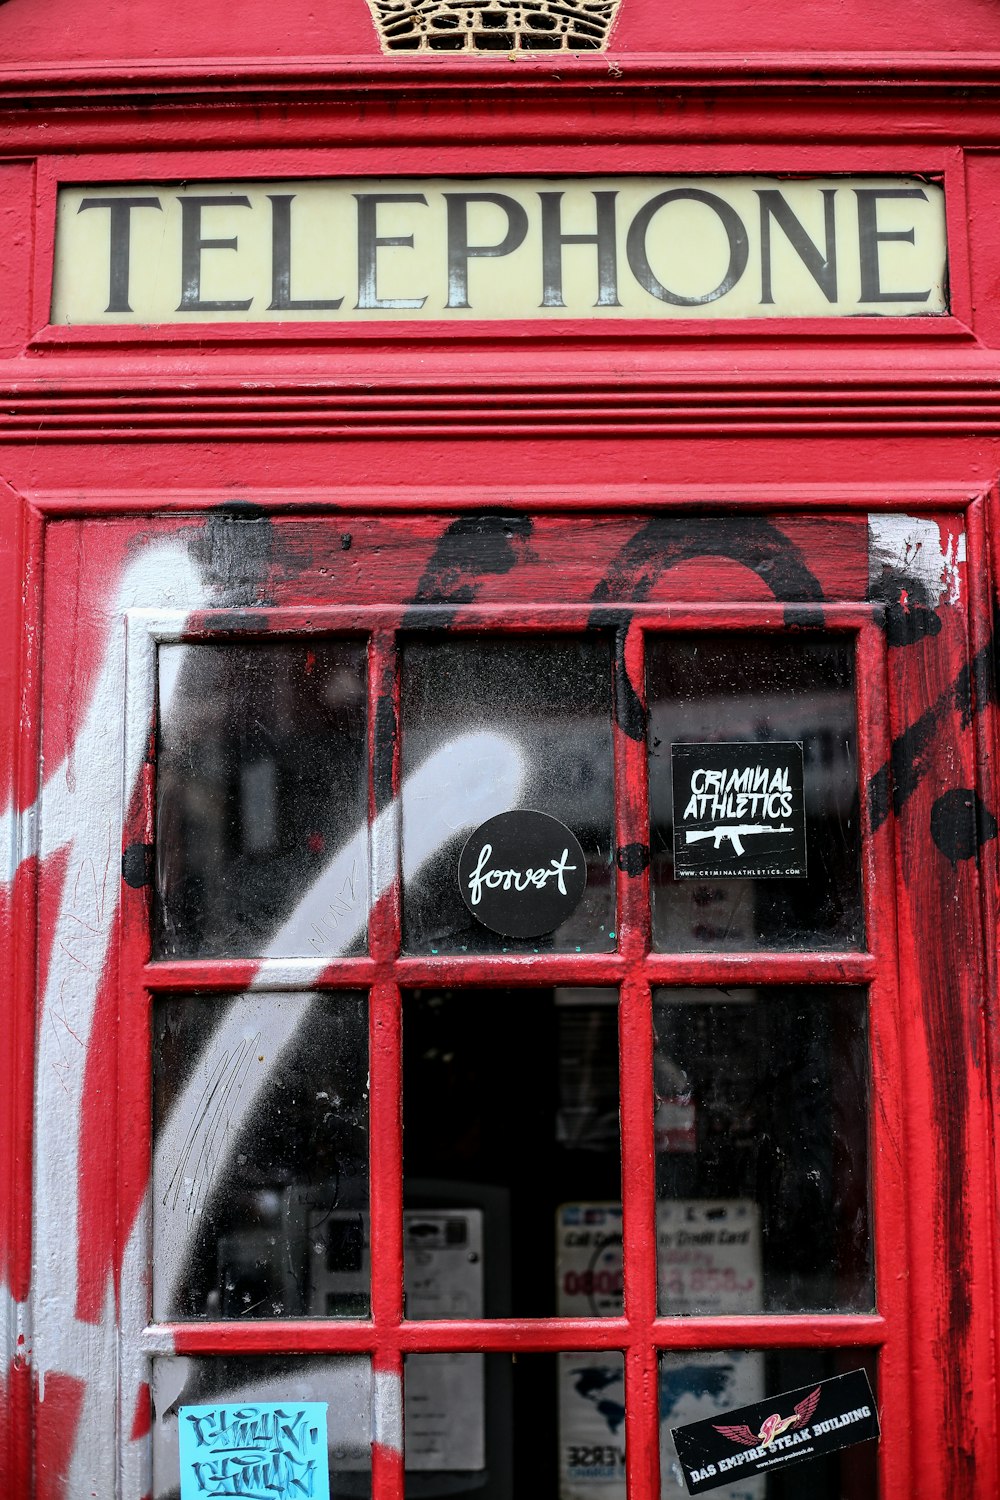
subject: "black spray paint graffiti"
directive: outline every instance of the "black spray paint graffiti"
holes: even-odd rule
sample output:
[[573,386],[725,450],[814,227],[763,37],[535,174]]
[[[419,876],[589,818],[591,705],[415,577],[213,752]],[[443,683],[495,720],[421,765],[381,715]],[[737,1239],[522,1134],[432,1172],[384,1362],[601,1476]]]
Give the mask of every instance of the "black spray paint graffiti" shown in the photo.
[[133,889],[141,889],[152,884],[154,865],[154,844],[146,842],[132,842],[122,852],[122,879],[127,886]]
[[[964,1174],[967,1151],[969,1095],[964,1085],[967,1048],[978,1057],[978,1004],[963,1008],[966,1025],[961,1025],[955,1007],[954,976],[947,971],[954,952],[947,942],[925,945],[921,953],[928,972],[921,996],[927,1034],[937,1065],[932,1072],[933,1116],[940,1132],[939,1222],[943,1225],[941,1281],[948,1289],[948,1311],[940,1344],[942,1365],[948,1371],[946,1427],[957,1435],[968,1431],[965,1411],[969,1394],[954,1354],[968,1334],[973,1303],[966,1240],[968,1229]],[[888,760],[870,779],[867,790],[872,832],[883,826],[891,813],[898,815],[934,767],[936,742],[949,717],[956,714],[960,728],[967,731],[978,713],[998,700],[995,657],[998,620],[995,607],[990,642],[964,665],[935,701],[892,741]],[[982,847],[998,835],[997,819],[972,788],[958,786],[941,793],[931,805],[928,830],[934,845],[950,866],[949,882],[960,862],[978,860]],[[884,567],[880,576],[870,581],[870,599],[886,603],[883,626],[889,647],[907,649],[939,635],[943,621],[919,577],[900,569]],[[953,1454],[973,1485],[974,1456],[970,1448],[957,1441]]]
[[648,844],[634,842],[618,848],[616,852],[616,865],[621,872],[632,877],[640,876],[648,867],[650,862],[650,850]]
[[645,741],[648,721],[646,705],[633,685],[628,674],[625,656],[627,633],[627,625],[615,630],[614,647],[614,672],[613,676],[615,721],[619,729],[629,738],[638,742]]
[[[867,791],[872,832],[878,831],[891,813],[898,815],[930,770],[934,744],[941,726],[949,714],[958,713],[961,727],[966,730],[984,708],[998,701],[995,657],[1000,619],[994,610],[993,631],[989,642],[958,673],[953,681],[921,715],[892,741],[888,760],[870,778]],[[973,821],[978,840],[975,852],[967,857],[973,857],[981,844],[996,836],[996,820],[985,806],[979,802],[983,814],[977,813]],[[939,815],[938,828],[950,848],[949,837],[943,831],[949,819],[954,820],[954,810]],[[937,840],[932,822],[931,832],[935,842],[948,859],[953,857]]]
[[381,813],[390,805],[393,793],[393,767],[398,738],[398,723],[394,695],[394,674],[391,667],[386,667],[379,689],[375,718],[373,782],[376,813]]
[[[642,525],[623,547],[592,594],[593,604],[636,603],[647,600],[662,574],[681,563],[700,558],[730,559],[754,572],[766,583],[778,602],[823,605],[823,593],[819,581],[809,569],[799,549],[772,522],[756,517],[732,517],[698,518],[679,516],[654,518]],[[794,623],[820,625],[824,621],[821,607],[811,619],[797,612]]]
[[[253,501],[233,499],[212,510],[190,543],[191,552],[218,607],[242,611],[236,623],[243,629],[267,627],[266,616],[252,622],[242,610],[273,607],[279,602],[278,585],[293,583],[316,566],[316,554],[319,550],[332,575],[336,566],[347,566],[346,560],[338,555],[350,551],[354,537],[346,531],[315,546],[300,528],[283,526],[265,507]],[[224,628],[223,616],[215,615],[217,626]]]
[[869,579],[868,597],[871,602],[881,602],[885,607],[881,622],[888,644],[893,647],[910,646],[928,637],[937,637],[942,627],[942,621],[925,581],[914,572],[883,562],[880,571]]
[[[937,699],[891,742],[889,760],[871,777],[867,788],[872,832],[879,830],[891,812],[898,815],[931,769],[935,741],[948,714],[957,713],[961,727],[966,730],[984,707],[997,701],[995,659],[998,619],[995,609],[991,641],[966,664]],[[920,573],[884,563],[878,574],[869,580],[868,599],[885,604],[882,623],[889,647],[907,648],[940,635],[943,620]],[[955,866],[960,860],[977,859],[982,846],[997,836],[997,819],[971,788],[958,787],[939,795],[931,809],[930,834],[937,849]]]
[[980,849],[998,834],[997,820],[975,792],[968,788],[956,788],[945,793],[935,801],[931,810],[930,823],[931,835],[937,848],[955,866],[959,861],[978,858]]
[[[752,517],[678,517],[655,517],[638,528],[618,554],[591,595],[593,605],[646,602],[662,574],[681,563],[700,558],[723,558],[747,567],[762,579],[781,603],[822,606],[824,592],[796,546],[770,521]],[[647,730],[646,707],[627,673],[624,656],[626,635],[631,616],[626,611],[618,618],[615,639],[615,711],[618,728],[634,741],[644,741]],[[803,627],[823,624],[822,608],[797,610],[789,622]],[[592,627],[609,623],[606,611],[591,616]]]
[[265,588],[275,561],[276,531],[273,521],[256,503],[235,501],[212,512],[201,531],[192,541],[191,552],[201,570],[205,584],[228,607],[235,608],[272,605],[276,600]]
[[903,647],[912,645],[925,638],[937,636],[942,628],[941,618],[937,611],[931,607],[916,603],[906,602],[897,599],[887,605],[881,620],[888,644],[893,647]]
[[420,579],[412,601],[414,606],[445,605],[438,613],[421,607],[418,614],[404,617],[404,625],[448,625],[458,607],[472,603],[476,599],[484,577],[507,574],[530,555],[527,546],[534,527],[530,517],[515,513],[481,513],[459,518],[450,524],[437,542],[434,552]]

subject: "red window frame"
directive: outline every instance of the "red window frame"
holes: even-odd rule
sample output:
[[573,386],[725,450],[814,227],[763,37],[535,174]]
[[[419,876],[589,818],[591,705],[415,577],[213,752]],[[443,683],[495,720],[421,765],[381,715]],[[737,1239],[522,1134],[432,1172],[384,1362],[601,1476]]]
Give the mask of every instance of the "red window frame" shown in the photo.
[[[878,1351],[880,1392],[905,1390],[908,1378],[907,1225],[900,1141],[904,1138],[894,902],[874,895],[895,888],[891,843],[873,832],[870,802],[862,795],[863,899],[867,942],[861,950],[675,954],[651,949],[649,870],[617,878],[617,948],[608,954],[450,956],[418,957],[401,954],[400,818],[379,818],[382,842],[370,850],[372,890],[385,889],[370,911],[368,955],[331,961],[301,988],[367,990],[370,996],[371,1319],[361,1321],[289,1320],[174,1322],[149,1328],[141,1341],[147,1354],[364,1353],[396,1391],[409,1352],[623,1350],[625,1361],[628,1500],[659,1500],[659,1355],[666,1350],[807,1347]],[[480,1319],[414,1322],[403,1316],[402,1113],[402,992],[423,985],[509,986],[564,983],[611,986],[618,989],[625,1313],[619,1318]],[[721,1317],[658,1317],[655,1218],[652,988],[671,984],[867,985],[869,998],[871,1164],[877,1311],[871,1314],[761,1314]],[[466,633],[618,631],[613,688],[616,701],[627,683],[644,704],[644,653],[647,636],[675,630],[754,632],[834,631],[854,637],[860,788],[868,787],[889,748],[887,660],[880,605],[846,603],[816,604],[628,605],[625,625],[621,605],[471,605],[456,612],[446,630]],[[368,640],[368,742],[370,826],[400,793],[400,618],[398,609],[321,607],[254,610],[251,617],[201,615],[167,638],[192,641],[364,633]],[[148,1052],[153,997],[228,994],[245,987],[295,989],[295,961],[273,965],[262,987],[258,963],[235,960],[147,961],[141,971]],[[618,848],[649,841],[647,744],[614,725],[615,842]],[[375,1500],[402,1500],[401,1401],[380,1399],[378,1378],[373,1384],[373,1479]],[[141,1125],[126,1141],[132,1171],[149,1175],[150,1074],[123,1053],[119,1062],[128,1119]],[[885,1431],[879,1462],[882,1500],[910,1495],[909,1449],[898,1427]],[[148,896],[138,891],[130,900],[129,931],[149,955]],[[407,608],[405,631],[440,627],[440,610]],[[153,779],[150,775],[140,816],[147,838],[152,836]],[[375,739],[389,706],[393,733]]]
[[[167,149],[43,155],[37,162],[34,207],[38,225],[32,271],[32,303],[26,349],[86,352],[101,361],[125,351],[153,351],[327,345],[356,354],[355,376],[366,378],[371,344],[390,345],[399,353],[444,345],[455,354],[453,373],[464,385],[463,351],[514,339],[540,341],[549,349],[561,342],[651,347],[706,338],[706,323],[697,319],[577,319],[452,321],[379,319],[378,323],[240,322],[61,326],[51,322],[51,292],[54,282],[57,198],[60,188],[92,184],[165,186],[192,181],[227,183],[349,177],[478,178],[593,175],[593,148],[573,140],[512,145],[498,171],[494,121],[486,122],[486,141],[468,135],[472,123],[464,116],[455,140],[387,147],[362,141],[291,145],[249,149],[206,149],[199,153],[197,179],[178,169],[177,154]],[[602,143],[602,173],[623,175],[815,177],[922,176],[944,187],[948,254],[948,312],[928,317],[871,316],[712,320],[710,345],[723,343],[847,345],[888,338],[903,345],[967,345],[974,342],[965,158],[951,145],[782,141],[780,145],[707,140],[700,121],[695,139],[670,142],[616,138]],[[594,122],[580,128],[589,136]]]

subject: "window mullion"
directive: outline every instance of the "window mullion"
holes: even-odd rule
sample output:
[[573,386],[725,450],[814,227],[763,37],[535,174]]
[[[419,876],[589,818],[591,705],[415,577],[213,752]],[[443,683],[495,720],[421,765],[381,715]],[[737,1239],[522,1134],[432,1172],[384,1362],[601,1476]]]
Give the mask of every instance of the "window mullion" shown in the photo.
[[399,1327],[403,1314],[402,1122],[401,999],[394,972],[401,941],[401,869],[399,787],[399,659],[394,634],[377,630],[370,639],[368,661],[368,708],[370,867],[369,948],[377,978],[370,991],[370,1223],[371,1303],[374,1326],[372,1438],[373,1492],[377,1500],[401,1500],[404,1493],[402,1399],[402,1358],[399,1346]]
[[368,672],[368,741],[369,763],[370,883],[369,951],[377,966],[384,970],[394,964],[400,953],[401,913],[400,778],[399,713],[400,688],[398,651],[393,633],[376,630],[369,643]]
[[[876,1306],[891,1332],[880,1355],[880,1390],[905,1390],[912,1370],[909,1267],[913,1248],[909,1243],[908,1195],[914,1191],[919,1164],[901,1154],[900,1143],[906,1139],[904,1102],[907,1071],[898,984],[896,906],[896,869],[900,857],[895,845],[894,820],[877,823],[875,788],[879,786],[879,766],[890,738],[888,716],[891,699],[885,633],[873,622],[858,633],[856,656],[859,783],[868,792],[861,800],[864,899],[867,945],[876,962],[869,991],[872,1187]],[[914,1458],[910,1447],[901,1443],[881,1450],[882,1484],[910,1494]],[[892,1461],[891,1477],[885,1465]]]
[[625,979],[620,994],[619,1029],[623,1216],[623,1259],[625,1314],[630,1327],[631,1343],[626,1359],[626,1458],[629,1495],[635,1500],[652,1500],[659,1494],[659,1392],[656,1351],[651,1340],[657,1302],[657,1263],[655,1217],[655,1160],[652,1148],[653,1114],[653,1030],[650,986],[636,974]]
[[629,1495],[635,1500],[653,1500],[659,1493],[659,1394],[657,1354],[649,1336],[656,1313],[657,1284],[654,1159],[652,1149],[653,1107],[653,1045],[651,992],[642,970],[650,947],[648,775],[646,733],[644,636],[637,625],[623,626],[616,631],[614,661],[614,756],[618,950],[626,965],[620,990],[619,1033],[625,1313],[632,1335],[626,1357],[626,1458]]
[[653,1346],[644,1341],[627,1350],[625,1358],[626,1439],[627,1494],[630,1500],[656,1500],[660,1493],[660,1423],[659,1354]]
[[615,834],[616,839],[618,950],[627,960],[645,957],[650,947],[648,768],[647,762],[644,635],[635,624],[616,631],[613,676],[614,734]]

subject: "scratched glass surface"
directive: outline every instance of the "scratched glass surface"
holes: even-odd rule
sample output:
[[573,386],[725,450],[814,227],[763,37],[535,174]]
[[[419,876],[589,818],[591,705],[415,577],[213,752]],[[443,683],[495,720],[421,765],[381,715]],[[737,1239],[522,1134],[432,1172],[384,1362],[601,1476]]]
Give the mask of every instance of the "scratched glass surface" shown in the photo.
[[[366,1356],[281,1356],[260,1357],[224,1356],[154,1358],[151,1378],[153,1491],[155,1500],[188,1500],[193,1495],[253,1495],[259,1500],[290,1500],[319,1492],[310,1487],[309,1455],[295,1420],[297,1403],[326,1402],[330,1497],[367,1497],[371,1492],[371,1369]],[[278,1444],[271,1424],[263,1420],[239,1457],[243,1477],[247,1477],[246,1462],[259,1460],[264,1467],[253,1472],[254,1486],[245,1489],[228,1482],[234,1465],[227,1458],[225,1442],[214,1444],[201,1475],[205,1488],[180,1490],[178,1408],[217,1405],[248,1407],[274,1403],[286,1416]],[[208,1438],[213,1430],[207,1421],[198,1429]]]
[[[404,645],[402,662],[403,900],[404,948],[409,953],[447,953],[608,951],[615,947],[610,643],[606,638],[555,636],[546,639],[410,637]],[[459,857],[467,837],[490,817],[519,807],[550,814],[570,828],[582,846],[587,861],[587,886],[579,905],[555,932],[526,940],[503,936],[477,922],[462,900],[458,880]]]
[[404,1367],[405,1493],[407,1500],[436,1500],[437,1496],[474,1494],[478,1500],[516,1500],[520,1497],[563,1497],[568,1500],[594,1493],[606,1500],[626,1500],[624,1457],[624,1361],[619,1351],[555,1353],[421,1354],[407,1356]]
[[363,641],[322,639],[309,642],[234,642],[160,647],[153,953],[157,958],[296,956],[325,958],[362,950],[367,920],[366,648]]
[[654,1066],[659,1305],[661,1314],[725,1315],[817,1311],[867,1312],[875,1307],[869,1180],[869,1083],[866,994],[854,988],[767,987],[752,989],[659,989],[654,994]]
[[[777,1409],[783,1411],[779,1398],[786,1392],[863,1369],[877,1398],[877,1356],[867,1349],[787,1349],[764,1351],[731,1349],[706,1352],[685,1351],[660,1355],[661,1457],[661,1500],[678,1500],[688,1494],[669,1429],[720,1415],[774,1395]],[[729,1482],[707,1492],[715,1500],[831,1500],[878,1500],[877,1441],[869,1441],[762,1475]]]
[[153,1318],[364,1317],[369,1311],[369,1270],[360,1249],[368,1207],[368,1029],[366,996],[355,993],[329,993],[317,996],[262,993],[233,998],[188,996],[156,1000],[153,1017]]
[[[860,835],[853,643],[845,638],[735,634],[668,635],[650,642],[648,665],[650,807],[654,945],[662,950],[687,951],[860,946],[864,940],[860,874]],[[674,876],[671,745],[685,743],[743,742],[748,744],[791,741],[803,744],[807,876],[722,879]],[[743,840],[744,854],[725,844],[728,856],[752,858],[752,833]]]
[[621,1314],[621,1184],[616,991],[607,989],[566,987],[556,989],[407,991],[403,1001],[404,1206],[407,1214],[404,1278],[407,1316],[419,1318],[534,1316],[613,1316]]

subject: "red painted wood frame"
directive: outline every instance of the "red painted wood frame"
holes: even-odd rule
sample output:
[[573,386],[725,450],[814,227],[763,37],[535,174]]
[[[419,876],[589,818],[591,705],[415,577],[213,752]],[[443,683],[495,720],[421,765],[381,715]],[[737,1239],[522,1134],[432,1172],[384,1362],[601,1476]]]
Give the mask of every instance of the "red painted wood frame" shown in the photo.
[[[497,177],[496,145],[463,138],[459,142],[372,144],[353,141],[315,147],[202,150],[193,179],[187,157],[180,172],[177,154],[170,150],[46,156],[38,160],[35,177],[35,236],[29,347],[123,357],[128,351],[202,348],[220,353],[239,346],[359,345],[370,378],[366,346],[389,343],[398,347],[437,345],[455,353],[468,345],[500,345],[529,338],[540,346],[587,342],[658,344],[664,340],[705,342],[706,322],[690,318],[442,321],[432,319],[361,322],[177,322],[166,325],[60,326],[49,321],[54,271],[57,194],[60,187],[94,183],[148,185],[190,182],[290,181],[327,177]],[[834,318],[712,319],[711,343],[731,339],[740,344],[864,343],[889,338],[912,344],[973,344],[965,155],[952,145],[807,143],[760,144],[634,140],[606,142],[600,157],[604,174],[829,176],[899,175],[925,177],[944,185],[948,250],[948,313],[930,317],[857,316]],[[507,152],[501,176],[586,176],[594,173],[592,147],[562,141],[542,144],[520,142]]]
[[[712,958],[712,976],[800,982],[807,964],[822,983],[873,982],[873,1076],[884,1092],[875,1115],[877,1192],[897,1187],[876,1217],[880,1318],[753,1319],[754,1341],[880,1346],[885,1425],[882,1500],[930,1500],[945,1492],[985,1500],[997,1492],[992,1328],[994,1179],[989,1135],[996,1046],[993,954],[979,940],[996,923],[996,836],[949,859],[930,836],[940,792],[973,787],[989,814],[996,806],[995,615],[987,544],[995,546],[998,500],[960,482],[872,484],[864,444],[850,447],[852,483],[732,484],[721,507],[716,486],[540,484],[527,456],[517,501],[535,515],[534,565],[480,580],[479,600],[447,605],[453,629],[584,623],[594,607],[554,607],[561,591],[585,599],[627,539],[650,525],[754,527],[766,521],[804,556],[821,584],[806,615],[705,543],[695,564],[664,574],[654,590],[665,628],[722,619],[699,599],[753,597],[758,603],[734,614],[746,628],[782,629],[820,615],[833,629],[857,631],[869,663],[859,673],[867,847],[865,877],[871,952]],[[80,1374],[109,1283],[117,1293],[125,1243],[148,1184],[149,992],[241,989],[255,975],[252,963],[148,965],[149,929],[143,893],[120,883],[120,914],[98,992],[101,1018],[88,1047],[80,1158],[68,1152],[60,1199],[86,1209],[56,1270],[68,1287],[69,1334],[81,1341],[78,1367],[38,1359],[39,1313],[7,1375],[0,1462],[11,1495],[37,1494],[75,1500],[65,1483],[82,1396]],[[88,446],[66,454],[86,474],[86,487],[7,497],[18,523],[21,593],[5,620],[18,647],[17,805],[26,833],[38,815],[39,775],[50,785],[83,721],[107,632],[121,630],[120,582],[125,562],[161,546],[189,566],[213,523],[248,513],[232,506],[233,491],[247,495],[244,454],[234,454],[227,488],[169,491],[178,451],[148,446],[149,488],[109,494],[99,483],[107,453]],[[254,598],[273,595],[277,612],[253,608],[254,621],[304,634],[324,625],[375,631],[379,650],[410,614],[442,537],[486,507],[495,517],[513,509],[515,491],[467,485],[361,491],[323,479],[329,458],[296,450],[313,487],[255,493],[261,523],[285,539],[279,567],[253,575]],[[0,1014],[20,1089],[7,1100],[9,1209],[0,1225],[19,1309],[40,1284],[30,1225],[46,1212],[31,1174],[32,1088],[40,1094],[47,1073],[37,1018],[50,967],[61,890],[71,888],[73,865],[58,842],[50,856],[25,857],[10,894],[24,942],[7,948],[15,1004]],[[886,676],[879,675],[878,611],[861,603],[869,583],[872,517],[932,527],[954,560],[967,540],[969,564],[957,564],[936,612],[938,628],[919,639],[886,639]],[[175,1325],[147,1330],[147,1353],[229,1344],[372,1349],[394,1325],[397,1351],[463,1337],[455,1325],[395,1324],[384,1317],[374,1324]],[[575,977],[606,971],[618,985],[627,962],[642,963],[639,986],[663,975],[688,983],[711,977],[700,959],[618,953],[573,959]],[[644,1349],[669,1344],[728,1344],[749,1336],[746,1323],[652,1320]],[[465,1325],[483,1347],[553,1347],[570,1324]],[[401,960],[393,978],[370,957],[351,961],[356,984],[419,982],[426,960]],[[151,837],[150,776],[140,776],[146,797],[126,795],[125,843]],[[231,610],[186,618],[186,629],[218,634],[249,618]],[[329,543],[351,563],[338,576],[336,596],[352,602],[330,613]],[[658,617],[633,603],[624,579],[620,609],[641,634]],[[398,1243],[398,1201],[382,1202],[382,1252]],[[373,1073],[399,1056],[391,1026],[373,1051]],[[633,1298],[626,1322],[595,1329],[623,1348],[638,1314]],[[619,744],[619,783],[629,762],[642,778],[641,751]],[[138,1442],[148,1428],[122,1408],[122,1434]],[[386,585],[370,586],[366,560],[381,555]],[[650,1409],[633,1344],[629,1380]],[[626,1102],[634,1161],[636,1093]],[[354,531],[351,553],[339,551],[342,527]],[[123,1142],[120,1161],[106,1147],[113,1134]],[[635,632],[626,659],[637,672]],[[931,443],[919,455],[935,473]],[[384,594],[385,611],[363,607]],[[384,1155],[375,1175],[388,1182]]]
[[[401,955],[400,847],[371,850],[373,870],[390,861],[396,877],[371,913],[369,957],[333,960],[309,986],[370,991],[370,1128],[372,1311],[371,1321],[178,1322],[150,1331],[150,1351],[171,1344],[177,1353],[367,1352],[376,1369],[400,1377],[404,1353],[452,1350],[624,1350],[629,1500],[656,1500],[659,1494],[659,1354],[670,1349],[837,1347],[878,1350],[880,1390],[902,1392],[908,1377],[907,1218],[898,1143],[905,1138],[901,1082],[906,1070],[898,1028],[891,835],[874,829],[865,798],[863,879],[868,942],[864,951],[676,954],[651,950],[649,873],[618,874],[617,951],[600,955],[409,957]],[[426,984],[492,986],[570,984],[614,986],[619,990],[621,1124],[625,1306],[622,1318],[501,1319],[406,1322],[403,1313],[401,992]],[[652,986],[703,984],[866,985],[870,992],[871,1126],[878,1312],[870,1315],[765,1315],[693,1318],[657,1316],[655,1217]],[[245,629],[231,612],[218,622],[210,612],[188,621],[182,639],[193,640],[366,632],[369,644],[369,806],[372,822],[380,811],[378,787],[399,788],[399,611],[322,607],[255,610]],[[615,665],[644,700],[645,652],[648,636],[672,630],[783,632],[817,628],[815,605],[629,605],[627,627],[619,607],[603,611],[608,632],[620,631]],[[879,606],[833,603],[822,608],[822,628],[855,639],[860,783],[867,788],[888,754],[886,651]],[[448,630],[492,634],[600,629],[602,609],[568,605],[469,606],[457,612]],[[647,746],[616,727],[614,733],[615,837],[617,847],[649,841]],[[147,962],[141,976],[148,995],[230,993],[253,980],[258,966],[243,960]],[[887,1424],[880,1462],[882,1500],[912,1495],[906,1422],[897,1415]],[[150,1120],[149,1071],[123,1055],[119,1077],[130,1080],[122,1118]],[[375,1500],[400,1500],[404,1489],[399,1453],[374,1443]],[[140,942],[148,931],[146,898],[133,891],[127,929]],[[128,1145],[136,1173],[148,1172],[149,1136],[136,1130]],[[394,728],[390,743],[375,743],[374,724],[384,721],[388,703]],[[150,800],[133,830],[148,837],[153,824]],[[407,610],[407,629],[421,629],[420,606]],[[287,992],[294,964],[270,984]]]

